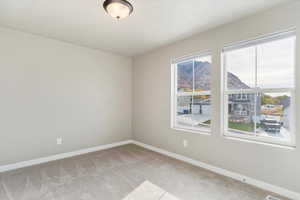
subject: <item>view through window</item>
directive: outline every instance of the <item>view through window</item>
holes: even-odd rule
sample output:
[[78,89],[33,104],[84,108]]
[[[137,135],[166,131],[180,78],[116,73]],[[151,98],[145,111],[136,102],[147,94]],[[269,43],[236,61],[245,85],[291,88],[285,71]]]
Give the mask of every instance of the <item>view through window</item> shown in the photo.
[[294,76],[295,58],[295,42],[296,38],[294,32],[288,32],[275,35],[243,44],[228,47],[223,49],[223,54],[225,70],[225,90],[224,94],[225,106],[224,118],[225,128],[225,134],[230,136],[246,138],[252,138],[259,140],[291,145],[294,141],[293,128],[294,124],[293,119],[293,110],[295,80]]
[[187,59],[174,63],[175,69],[175,74],[174,72],[175,80],[175,91],[174,100],[175,108],[176,112],[174,112],[174,127],[179,128],[208,132],[210,131],[211,117],[211,95],[210,91],[211,83],[211,58],[210,54],[205,56],[200,56]]

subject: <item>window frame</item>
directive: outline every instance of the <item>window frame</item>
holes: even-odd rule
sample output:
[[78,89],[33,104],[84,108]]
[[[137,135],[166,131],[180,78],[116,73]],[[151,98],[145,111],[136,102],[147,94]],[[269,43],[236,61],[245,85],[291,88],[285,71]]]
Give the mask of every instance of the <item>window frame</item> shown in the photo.
[[[296,127],[296,114],[295,110],[296,106],[296,39],[297,41],[295,29],[291,29],[286,31],[267,35],[254,39],[236,43],[223,47],[221,55],[221,63],[223,71],[222,75],[223,79],[223,87],[221,96],[222,106],[221,118],[222,124],[222,136],[226,138],[243,139],[250,141],[277,145],[291,147],[296,147],[296,137],[295,133]],[[256,47],[262,44],[283,39],[289,38],[291,37],[295,37],[294,59],[293,64],[294,71],[293,75],[294,79],[294,88],[263,88],[255,87],[248,89],[227,89],[227,79],[226,52],[239,49],[250,47]],[[228,99],[229,95],[236,94],[252,94],[257,95],[263,93],[281,93],[279,92],[290,93],[291,96],[290,109],[292,112],[290,116],[290,123],[289,121],[290,129],[290,141],[285,141],[279,140],[273,137],[260,136],[255,132],[256,128],[254,125],[254,135],[240,134],[233,133],[229,131],[228,122]],[[255,77],[257,77],[257,65],[258,67],[257,58],[257,48],[255,48]],[[255,110],[255,116],[256,114],[256,107]],[[257,99],[255,98],[255,104]]]
[[[187,126],[179,125],[176,123],[177,109],[177,98],[180,96],[189,96],[206,95],[210,95],[211,103],[212,101],[212,84],[210,84],[211,88],[210,87],[210,91],[194,92],[194,82],[193,85],[193,92],[182,92],[178,93],[177,82],[177,65],[183,62],[185,62],[193,59],[205,57],[210,56],[211,60],[211,66],[212,64],[212,52],[210,51],[205,51],[201,53],[195,53],[191,55],[185,56],[171,60],[171,113],[171,120],[170,127],[175,130],[193,133],[205,135],[211,135],[212,131],[212,127],[213,121],[212,117],[213,105],[212,103],[210,104],[211,108],[210,113],[211,111],[211,120],[210,127],[207,129],[196,128]],[[212,83],[212,78],[210,78],[210,83]]]

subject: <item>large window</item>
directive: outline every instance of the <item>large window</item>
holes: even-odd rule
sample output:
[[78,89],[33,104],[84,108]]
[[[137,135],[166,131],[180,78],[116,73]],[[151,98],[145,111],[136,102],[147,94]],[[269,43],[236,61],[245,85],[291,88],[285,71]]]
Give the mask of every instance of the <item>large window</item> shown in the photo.
[[295,68],[295,42],[296,38],[294,32],[284,32],[286,33],[275,34],[271,36],[226,47],[223,50],[224,80],[225,89],[224,94],[224,114],[225,136],[244,138],[291,146],[295,145],[294,126],[294,110]]
[[175,128],[200,132],[210,132],[211,122],[211,77],[211,56],[206,54],[205,56],[198,56],[190,58],[178,60],[172,64],[173,70],[173,99],[172,110],[173,112],[172,127]]

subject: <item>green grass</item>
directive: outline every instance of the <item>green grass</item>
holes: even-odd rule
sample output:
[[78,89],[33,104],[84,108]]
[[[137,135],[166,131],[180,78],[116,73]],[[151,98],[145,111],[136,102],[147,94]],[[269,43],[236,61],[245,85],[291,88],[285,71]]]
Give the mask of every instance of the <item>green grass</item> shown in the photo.
[[[242,131],[253,132],[254,130],[254,123],[243,123],[233,122],[229,122],[229,128]],[[207,124],[209,124],[207,125],[211,124],[211,120],[208,120],[202,123]],[[259,124],[257,124],[257,129],[259,126]]]
[[228,128],[244,131],[253,132],[254,130],[254,124],[252,123],[243,123],[233,122],[229,122],[228,126],[230,127]]

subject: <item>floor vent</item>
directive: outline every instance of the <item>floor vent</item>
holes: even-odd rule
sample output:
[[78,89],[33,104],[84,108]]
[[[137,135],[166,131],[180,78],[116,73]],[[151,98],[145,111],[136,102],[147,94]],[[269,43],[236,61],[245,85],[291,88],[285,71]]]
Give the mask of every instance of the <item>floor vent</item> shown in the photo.
[[265,200],[281,200],[278,198],[270,195],[268,196],[267,196]]

